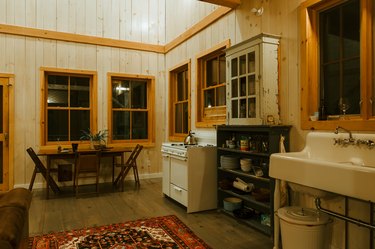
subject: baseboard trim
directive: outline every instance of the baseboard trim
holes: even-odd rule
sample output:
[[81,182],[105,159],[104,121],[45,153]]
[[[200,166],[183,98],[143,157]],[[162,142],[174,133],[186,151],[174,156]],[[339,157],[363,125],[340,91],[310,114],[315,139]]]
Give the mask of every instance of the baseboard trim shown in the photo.
[[[140,174],[139,176],[140,180],[144,179],[161,178],[162,178],[162,173],[153,173],[149,174]],[[33,188],[34,189],[42,189],[46,187],[45,181],[41,182],[38,182],[34,183]],[[24,188],[28,189],[29,187],[29,183],[24,183],[26,184],[16,184],[15,183],[14,188]],[[58,182],[58,185],[61,186],[67,186],[71,185],[71,182],[68,184],[64,182]],[[126,180],[134,180],[134,176],[131,174],[129,174],[126,178]]]

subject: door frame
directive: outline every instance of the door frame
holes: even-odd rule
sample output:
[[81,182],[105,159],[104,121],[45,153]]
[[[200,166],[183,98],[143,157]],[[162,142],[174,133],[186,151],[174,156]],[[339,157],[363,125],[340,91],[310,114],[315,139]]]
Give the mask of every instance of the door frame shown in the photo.
[[8,116],[3,118],[8,121],[4,126],[4,132],[8,132],[8,141],[7,146],[5,145],[5,149],[4,153],[8,155],[3,156],[8,158],[7,162],[4,165],[4,180],[3,184],[0,184],[0,190],[5,191],[13,188],[14,184],[14,159],[13,161],[14,155],[14,117],[14,88],[15,78],[13,74],[6,74],[0,73],[0,78],[7,80],[7,86],[6,84],[8,95],[7,102],[8,112],[3,114]]

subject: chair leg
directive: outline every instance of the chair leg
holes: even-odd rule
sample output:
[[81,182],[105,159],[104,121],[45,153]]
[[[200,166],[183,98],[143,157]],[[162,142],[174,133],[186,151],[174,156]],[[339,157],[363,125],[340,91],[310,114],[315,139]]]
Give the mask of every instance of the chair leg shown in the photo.
[[135,182],[137,186],[140,186],[140,183],[138,171],[137,165],[136,162],[133,166],[133,170]]
[[35,166],[34,169],[30,183],[29,187],[29,191],[32,191],[33,186],[36,176],[37,172],[37,168]]

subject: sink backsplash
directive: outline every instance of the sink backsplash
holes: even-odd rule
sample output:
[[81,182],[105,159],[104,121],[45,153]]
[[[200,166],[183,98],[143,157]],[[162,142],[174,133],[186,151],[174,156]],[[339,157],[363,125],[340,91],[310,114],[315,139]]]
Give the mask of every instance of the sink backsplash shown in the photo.
[[353,143],[344,145],[336,143],[338,141],[349,140],[349,133],[341,133],[335,134],[332,132],[311,132],[307,135],[306,142],[306,146],[302,152],[306,153],[307,157],[311,159],[328,161],[362,166],[375,167],[375,148],[367,146],[366,144],[357,144],[356,141],[375,141],[375,134],[356,133],[352,133]]

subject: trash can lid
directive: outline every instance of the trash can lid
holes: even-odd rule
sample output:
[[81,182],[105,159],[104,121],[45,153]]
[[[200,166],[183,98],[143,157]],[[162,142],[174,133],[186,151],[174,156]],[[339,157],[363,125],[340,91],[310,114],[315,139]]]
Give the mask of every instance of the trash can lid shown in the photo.
[[278,209],[277,213],[280,219],[282,219],[290,223],[298,224],[303,225],[321,225],[326,224],[330,222],[329,216],[326,214],[314,209],[295,206],[287,206],[289,207],[285,207]]

